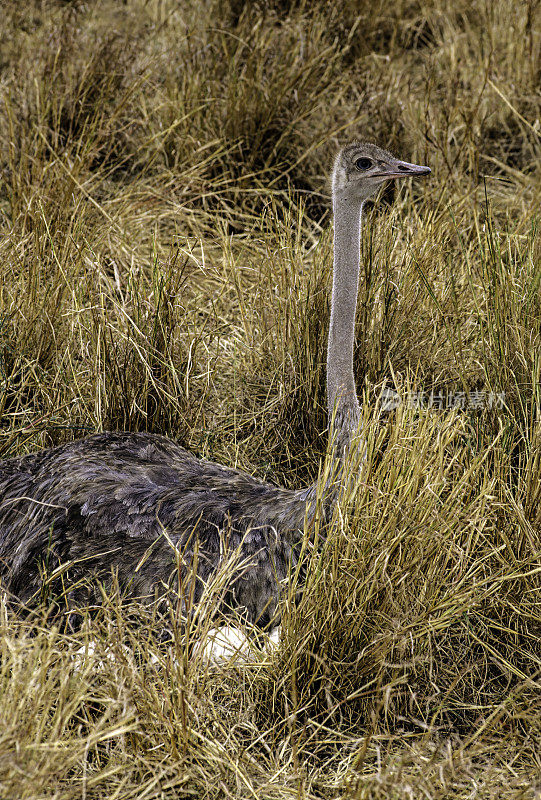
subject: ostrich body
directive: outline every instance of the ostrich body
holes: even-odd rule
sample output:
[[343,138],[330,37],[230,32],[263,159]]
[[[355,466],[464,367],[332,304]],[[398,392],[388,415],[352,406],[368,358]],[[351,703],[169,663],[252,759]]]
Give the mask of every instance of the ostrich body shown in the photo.
[[[24,603],[39,595],[45,569],[49,575],[60,565],[70,563],[62,585],[70,586],[68,600],[81,605],[100,598],[96,580],[107,583],[114,571],[122,588],[132,596],[156,596],[175,581],[192,578],[192,599],[197,603],[205,583],[217,571],[226,552],[237,547],[242,564],[224,596],[225,606],[241,610],[249,620],[265,627],[274,616],[282,582],[294,562],[306,519],[315,515],[316,486],[290,491],[259,481],[244,472],[196,458],[173,441],[162,436],[143,433],[99,433],[68,444],[0,462],[0,578],[5,589]],[[353,363],[354,329],[359,276],[361,212],[364,201],[376,193],[381,183],[389,179],[429,173],[429,168],[400,161],[375,145],[352,142],[338,153],[333,171],[334,257],[332,303],[327,359],[327,400],[335,460],[346,457],[359,423],[360,410],[354,382]]]

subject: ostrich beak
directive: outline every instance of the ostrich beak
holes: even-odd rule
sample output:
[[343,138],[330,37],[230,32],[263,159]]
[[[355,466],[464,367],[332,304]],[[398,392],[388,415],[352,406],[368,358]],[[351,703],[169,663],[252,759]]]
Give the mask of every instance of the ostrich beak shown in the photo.
[[431,173],[431,169],[427,166],[418,165],[403,161],[397,160],[381,173],[381,177],[390,178],[398,178],[422,175]]

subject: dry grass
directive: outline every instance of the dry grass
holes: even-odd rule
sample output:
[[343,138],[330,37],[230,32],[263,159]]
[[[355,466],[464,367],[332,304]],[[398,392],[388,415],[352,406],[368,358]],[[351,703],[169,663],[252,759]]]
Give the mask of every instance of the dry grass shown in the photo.
[[[31,625],[2,615],[0,646],[0,797],[5,798],[316,798],[536,799],[541,795],[540,610],[541,455],[540,60],[540,2],[353,2],[349,0],[255,4],[229,0],[177,3],[170,0],[71,2],[4,2],[0,24],[0,453],[8,457],[104,428],[166,432],[196,452],[291,487],[316,479],[325,451],[324,360],[332,245],[326,175],[335,147],[354,133],[432,167],[432,178],[384,195],[370,210],[364,232],[356,369],[364,396],[369,460],[357,484],[346,489],[333,525],[307,555],[305,590],[297,595],[295,578],[285,595],[281,646],[218,666],[207,663],[199,643],[212,626],[213,591],[186,638],[178,634],[172,646],[159,642],[164,621],[139,608],[125,609],[110,597],[97,617],[70,637],[39,618]],[[505,394],[502,408],[377,410],[384,386],[400,392]]]

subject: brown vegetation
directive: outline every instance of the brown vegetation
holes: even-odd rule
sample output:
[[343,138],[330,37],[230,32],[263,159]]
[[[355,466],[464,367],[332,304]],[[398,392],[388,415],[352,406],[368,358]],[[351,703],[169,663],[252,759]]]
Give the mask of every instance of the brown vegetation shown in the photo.
[[[253,3],[230,0],[6,1],[0,21],[0,454],[18,455],[102,429],[164,432],[195,452],[288,487],[315,480],[325,453],[325,342],[332,243],[326,176],[336,147],[356,134],[434,170],[429,181],[401,187],[391,206],[385,193],[366,215],[356,363],[369,434],[368,463],[360,483],[347,491],[320,551],[309,553],[304,593],[286,592],[282,641],[276,650],[218,666],[206,663],[195,643],[209,629],[216,580],[187,640],[179,635],[172,650],[159,643],[159,625],[140,609],[120,609],[114,598],[75,636],[39,621],[31,626],[4,613],[0,621],[0,797],[5,798],[293,798],[537,798],[541,790],[540,615],[541,450],[540,61],[539,0],[353,2],[349,0]],[[465,394],[462,410],[400,408],[380,415],[377,400],[384,385],[402,393]]]

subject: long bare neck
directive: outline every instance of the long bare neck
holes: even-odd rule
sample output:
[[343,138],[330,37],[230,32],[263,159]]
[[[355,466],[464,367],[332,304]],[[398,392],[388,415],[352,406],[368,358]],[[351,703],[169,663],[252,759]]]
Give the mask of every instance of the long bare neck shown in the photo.
[[360,409],[356,392],[353,368],[354,335],[360,264],[360,235],[362,204],[347,197],[343,191],[333,191],[334,235],[334,259],[331,310],[327,357],[327,393],[330,435],[342,451],[346,448],[359,423]]

